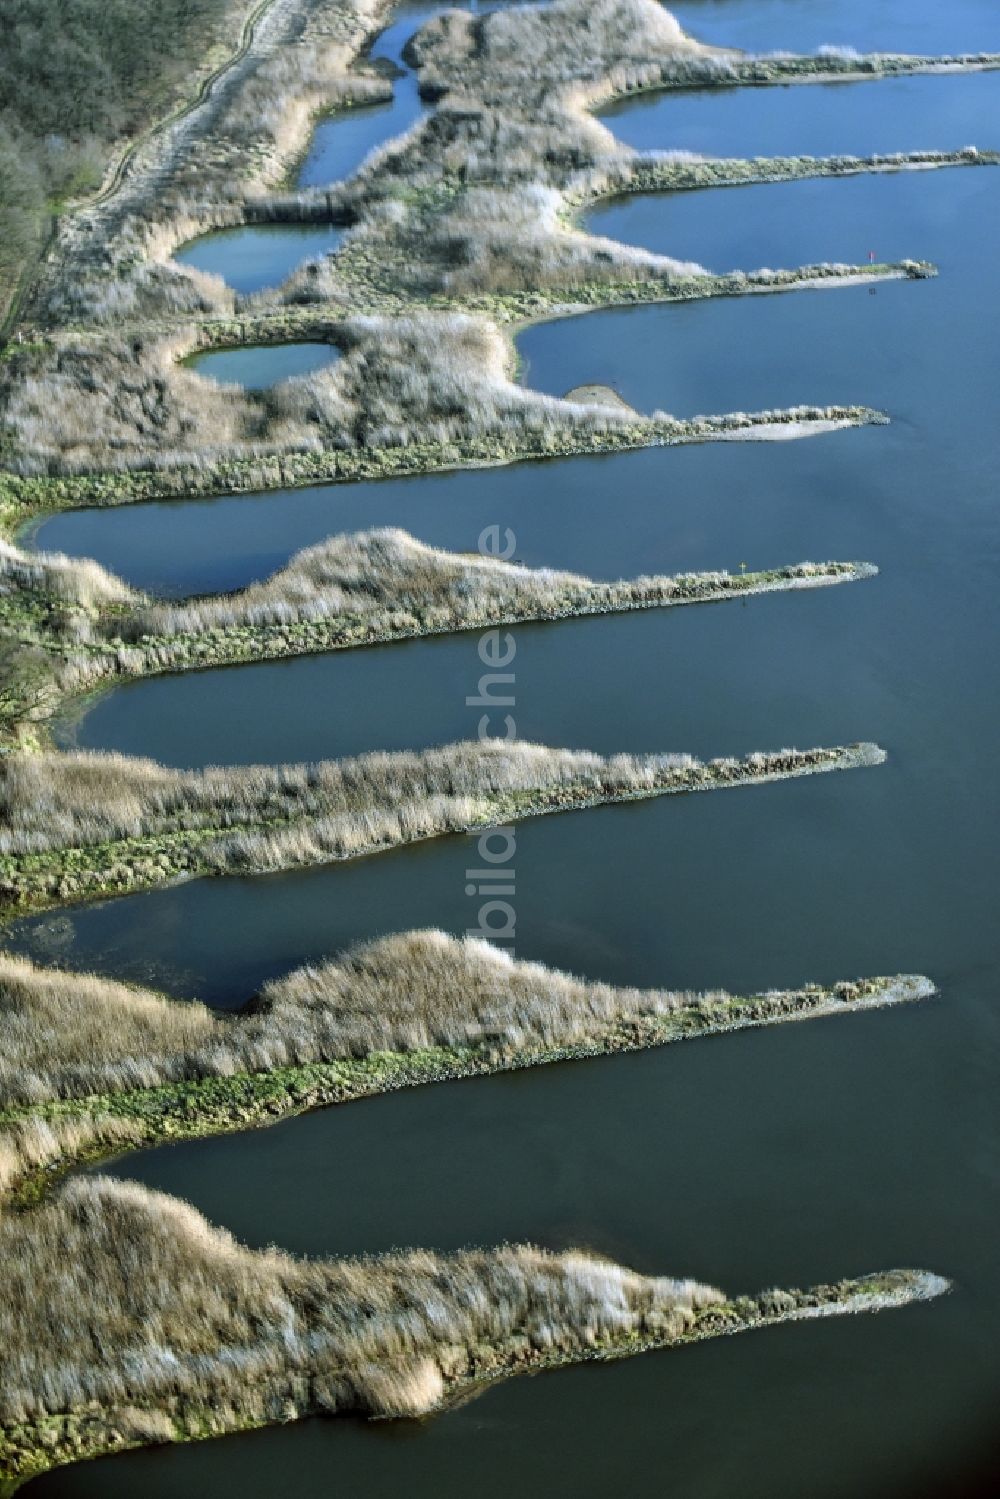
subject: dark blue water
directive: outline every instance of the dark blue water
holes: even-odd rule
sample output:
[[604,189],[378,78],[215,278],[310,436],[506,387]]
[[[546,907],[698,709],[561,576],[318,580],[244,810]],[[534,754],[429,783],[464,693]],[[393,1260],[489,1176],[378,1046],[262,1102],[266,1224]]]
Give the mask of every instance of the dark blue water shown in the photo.
[[[169,581],[194,576],[189,557],[205,543],[204,576],[247,575],[362,512],[454,546],[474,547],[482,523],[515,528],[519,556],[601,574],[837,556],[876,560],[880,579],[823,593],[517,631],[515,714],[595,743],[703,748],[872,736],[891,754],[883,769],[535,820],[518,828],[515,868],[519,953],[617,982],[743,988],[900,969],[930,972],[943,996],[912,1010],[797,1025],[626,1057],[420,1090],[316,1114],[253,1134],[162,1149],[120,1163],[121,1174],[182,1194],[246,1239],[314,1253],[529,1237],[546,1244],[586,1243],[644,1268],[699,1276],[738,1290],[913,1263],[955,1278],[948,1300],[876,1318],[806,1325],[513,1384],[443,1419],[401,1429],[329,1422],[101,1462],[40,1480],[39,1495],[262,1496],[293,1481],[297,1494],[488,1496],[675,1492],[687,1499],[910,1499],[995,1492],[998,1151],[997,783],[992,752],[1000,734],[997,485],[997,181],[988,171],[886,179],[852,224],[841,182],[823,199],[730,192],[734,224],[759,251],[876,229],[877,242],[940,262],[939,281],[586,317],[533,330],[524,341],[532,381],[548,389],[613,378],[644,402],[752,406],[795,396],[870,400],[892,412],[892,426],[777,446],[716,445],[380,485],[58,518],[42,534],[66,526]],[[16,943],[60,962],[139,979],[234,1007],[268,977],[377,933],[434,923],[456,932],[476,924],[477,902],[464,891],[476,844],[456,837],[341,866],[266,878],[206,880],[21,924]],[[332,736],[456,729],[480,669],[472,637],[275,666],[177,680],[180,695],[212,680],[232,697],[248,747],[280,715],[304,748],[312,727],[277,683],[288,673]],[[734,0],[686,9],[730,17],[735,38],[773,18],[831,13],[827,4]],[[968,45],[960,23],[985,8],[911,3],[905,45],[922,29],[949,51]],[[736,238],[706,239],[699,256],[713,265]],[[873,24],[899,7],[869,4]]]
[[714,45],[763,52],[779,50],[811,52],[825,46],[852,47],[861,52],[874,51],[934,55],[1000,50],[1000,23],[995,0],[677,0],[668,7],[688,33]]
[[[872,250],[881,261],[943,256],[942,266],[957,270],[975,257],[975,247],[967,243],[958,221],[968,202],[986,194],[995,195],[1000,182],[1000,169],[993,167],[953,167],[930,172],[907,172],[832,180],[824,179],[616,199],[587,216],[591,231],[679,259],[701,258],[713,272],[767,267],[783,269],[826,262],[865,264]],[[859,306],[856,297],[848,301],[812,302],[817,318],[829,314],[836,320]],[[530,360],[531,347],[557,335],[532,330],[521,338],[520,347]],[[754,318],[757,307],[733,315]],[[993,98],[1000,104],[1000,73]],[[892,296],[895,289],[888,285],[878,295]],[[876,311],[863,303],[859,316]],[[954,175],[963,173],[971,180],[955,182]],[[771,303],[764,316],[777,315]]]
[[[856,596],[868,583],[742,602],[582,620],[556,625],[521,625],[509,631],[519,657],[528,663],[515,717],[522,739],[613,753],[623,747],[622,725],[628,723],[628,746],[638,750],[678,748],[706,754],[751,752],[777,715],[785,738],[864,738],[871,721],[870,704],[859,694],[855,662],[844,649],[845,638],[862,643],[882,605]],[[149,679],[104,696],[63,742],[154,757],[177,766],[310,760],[384,749],[423,748],[475,735],[483,709],[465,705],[485,667],[478,663],[474,633],[272,663]],[[583,695],[563,690],[586,661],[589,690]],[[708,662],[718,689],[711,703],[705,703],[704,674]],[[490,732],[504,734],[505,708],[490,716]],[[766,669],[778,661],[783,666],[780,687]],[[750,607],[761,617],[748,622]]]
[[[956,150],[970,144],[996,145],[1000,135],[996,122],[1000,85],[997,73],[914,76],[870,82],[791,85],[757,88],[643,94],[602,111],[599,116],[620,141],[641,151],[680,150],[711,156],[867,155],[920,150]],[[998,17],[993,45],[1000,49],[1000,21]],[[595,224],[595,232],[611,233]]]
[[795,404],[862,401],[927,422],[943,403],[967,414],[969,397],[960,383],[930,400],[926,378],[928,360],[937,360],[939,341],[952,351],[962,328],[961,368],[981,360],[985,380],[997,372],[989,319],[983,317],[981,279],[989,276],[990,238],[996,230],[1000,175],[993,167],[804,182],[662,197],[662,224],[647,237],[687,255],[693,249],[715,268],[777,266],[865,259],[868,245],[883,259],[927,258],[941,267],[940,279],[735,298],[604,312],[532,326],[517,339],[526,384],[555,395],[583,382],[604,382],[642,411],[660,408],[682,415],[730,409],[757,409]]
[[[745,445],[737,454],[720,447],[650,451],[385,481],[60,513],[33,532],[38,547],[95,558],[136,586],[173,595],[236,589],[277,570],[297,551],[334,533],[400,525],[426,542],[459,551],[477,549],[482,531],[498,523],[514,532],[517,559],[531,565],[555,565],[610,579],[642,571],[651,556],[673,571],[687,554],[705,557],[705,567],[720,564],[719,537],[713,530],[712,494],[722,499],[733,486],[780,492],[791,514],[799,509],[804,487],[828,487],[830,443],[870,444],[873,434],[859,433],[786,446],[780,454]],[[740,560],[760,559],[762,538],[744,538]]]
[[390,64],[396,71],[393,81],[393,99],[389,102],[338,112],[321,121],[315,130],[310,147],[298,176],[298,186],[302,188],[323,187],[351,176],[374,149],[408,131],[426,112],[418,93],[416,76],[403,59],[403,50],[415,33],[442,8],[441,4],[419,4],[403,4],[394,9],[391,22],[374,41],[369,54],[372,59]]
[[199,354],[187,361],[188,366],[200,375],[220,383],[238,384],[249,390],[264,390],[283,380],[312,373],[335,362],[339,352],[328,343],[297,343],[281,345],[254,345]]
[[[722,267],[736,259],[748,265],[837,259],[870,245],[886,258],[914,255],[937,261],[943,274],[935,281],[809,292],[591,314],[530,328],[519,338],[528,383],[556,394],[589,379],[613,385],[643,410],[660,406],[683,413],[816,401],[865,401],[888,408],[897,421],[921,419],[925,372],[955,318],[987,367],[983,379],[992,379],[990,322],[980,317],[981,289],[970,278],[989,275],[990,235],[995,232],[996,168],[964,169],[721,190],[639,200],[659,246],[696,254]],[[825,437],[765,452],[751,446],[651,452],[469,473],[59,514],[38,529],[38,546],[96,558],[140,587],[178,593],[232,589],[267,575],[298,550],[335,532],[398,524],[433,544],[474,551],[482,528],[501,520],[516,533],[518,558],[614,578],[655,565],[671,571],[692,564],[683,544],[700,540],[697,566],[728,565],[704,509],[708,491],[778,489],[794,510],[807,490],[831,491],[836,454],[892,443],[893,433]],[[744,540],[739,559],[769,564],[756,537]],[[961,381],[933,398],[965,407]]]

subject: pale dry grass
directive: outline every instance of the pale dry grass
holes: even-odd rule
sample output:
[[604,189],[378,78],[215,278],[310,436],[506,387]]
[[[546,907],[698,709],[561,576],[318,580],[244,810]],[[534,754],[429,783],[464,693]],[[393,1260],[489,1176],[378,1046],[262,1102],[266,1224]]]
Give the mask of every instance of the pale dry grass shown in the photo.
[[0,595],[17,595],[24,592],[45,594],[51,598],[88,611],[135,602],[138,597],[124,582],[90,559],[75,559],[60,553],[26,553],[0,538]]
[[740,782],[858,764],[880,763],[882,752],[873,746],[753,754],[744,759],[703,762],[688,754],[604,755],[514,741],[485,740],[458,743],[421,752],[371,752],[356,758],[294,765],[227,767],[188,771],[166,768],[151,760],[110,753],[10,754],[0,759],[0,854],[17,860],[50,851],[99,846],[127,839],[213,838],[205,857],[217,858],[221,867],[275,868],[349,854],[350,849],[392,845],[436,832],[465,829],[502,807],[572,804],[654,794],[661,789]]
[[126,1091],[195,1078],[219,1076],[438,1047],[482,1048],[496,1061],[522,1054],[604,1041],[613,1031],[687,1010],[716,1010],[732,997],[721,991],[697,993],[623,988],[581,979],[539,964],[515,960],[487,941],[430,930],[397,934],[358,946],[334,959],[310,964],[268,984],[242,1013],[218,1015],[196,1002],[178,1001],[94,975],[40,967],[23,958],[0,953],[0,1016],[5,1040],[0,1065],[0,1109]]
[[[123,627],[129,638],[194,635],[210,631],[263,628],[320,621],[366,621],[375,630],[411,627],[414,633],[474,627],[508,619],[682,602],[687,597],[739,589],[740,579],[724,571],[676,575],[645,575],[629,580],[599,582],[575,573],[547,568],[531,568],[487,556],[451,553],[422,543],[403,530],[387,529],[335,536],[297,554],[287,566],[265,580],[239,592],[139,607]],[[863,564],[803,563],[775,572],[775,584],[801,585],[867,574]]]
[[173,1002],[163,996],[100,977],[44,968],[9,953],[0,953],[0,1029],[4,1039],[0,1056],[0,1108],[57,1098],[95,1094],[109,1089],[130,1090],[170,1079],[177,1075],[171,1059],[195,1053],[222,1034],[226,1026],[201,1004]]
[[[497,458],[579,432],[606,433],[626,419],[604,408],[575,409],[513,384],[511,350],[485,316],[533,294],[591,305],[625,300],[639,282],[646,300],[662,285],[664,296],[746,292],[759,283],[712,280],[699,265],[589,235],[573,223],[573,213],[596,197],[627,189],[639,158],[588,113],[595,103],[626,90],[731,66],[729,59],[688,39],[656,0],[559,0],[547,7],[507,8],[486,16],[448,11],[423,28],[411,48],[423,91],[437,103],[427,119],[371,157],[349,183],[313,193],[247,196],[248,182],[226,168],[226,161],[256,162],[264,181],[276,160],[287,156],[321,97],[333,101],[343,67],[381,11],[369,2],[311,0],[305,31],[290,48],[274,47],[216,103],[210,135],[181,142],[167,183],[112,230],[102,218],[101,254],[91,245],[93,278],[65,275],[48,315],[57,322],[86,316],[110,328],[138,320],[248,314],[275,328],[315,306],[328,321],[371,309],[367,327],[357,319],[339,369],[287,383],[261,396],[215,387],[168,363],[150,327],[127,340],[110,330],[101,345],[66,338],[57,349],[32,353],[0,375],[0,436],[8,465],[23,475],[216,466],[228,459],[483,441],[494,447]],[[218,281],[165,262],[181,239],[209,226],[275,220],[329,221],[351,227],[337,253],[300,269],[279,289],[241,300]],[[458,302],[471,317],[430,316],[426,304],[440,295]],[[279,0],[275,37],[302,0]]]
[[298,1388],[304,1409],[389,1415],[425,1413],[440,1403],[447,1383],[484,1367],[516,1363],[519,1351],[580,1356],[600,1341],[642,1334],[679,1335],[693,1323],[696,1310],[724,1300],[720,1292],[692,1281],[647,1277],[579,1252],[552,1254],[526,1246],[440,1255],[418,1249],[360,1261],[297,1261],[275,1250],[252,1253],[185,1204],[134,1185],[99,1178],[75,1182],[30,1214],[0,1219],[0,1344],[4,1349],[0,1426],[81,1408],[84,1404],[168,1406],[180,1396],[212,1406],[232,1402],[247,1419],[274,1409],[274,1396]]
[[620,428],[630,415],[602,408],[581,408],[520,386],[514,379],[514,352],[508,340],[489,322],[466,314],[425,312],[406,317],[360,316],[329,324],[322,335],[342,346],[344,356],[333,366],[254,392],[208,380],[175,362],[194,345],[173,338],[72,340],[33,357],[31,375],[0,365],[0,432],[10,453],[9,467],[22,474],[68,473],[209,465],[228,458],[265,458],[272,453],[397,448],[485,439],[513,452],[526,437],[582,431],[593,433]]

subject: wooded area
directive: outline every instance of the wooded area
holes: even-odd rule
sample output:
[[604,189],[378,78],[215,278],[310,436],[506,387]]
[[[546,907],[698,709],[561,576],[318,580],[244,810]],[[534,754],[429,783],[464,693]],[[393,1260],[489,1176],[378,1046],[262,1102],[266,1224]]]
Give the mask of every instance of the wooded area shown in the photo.
[[6,306],[25,258],[35,250],[45,232],[48,213],[62,201],[98,186],[113,143],[147,125],[167,102],[189,68],[194,67],[218,37],[223,17],[233,0],[4,0],[0,15],[0,315]]

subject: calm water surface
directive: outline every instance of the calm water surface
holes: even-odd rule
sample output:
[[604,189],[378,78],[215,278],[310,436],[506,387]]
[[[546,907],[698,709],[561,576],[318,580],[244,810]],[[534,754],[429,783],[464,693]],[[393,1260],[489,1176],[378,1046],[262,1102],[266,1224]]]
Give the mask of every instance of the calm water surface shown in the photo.
[[[636,403],[719,409],[797,399],[865,399],[891,410],[892,426],[781,446],[713,446],[391,484],[58,518],[42,531],[47,546],[63,526],[84,551],[139,577],[195,577],[188,554],[208,548],[202,577],[242,579],[364,512],[450,545],[473,546],[481,524],[512,525],[523,557],[600,573],[853,555],[880,563],[879,580],[820,593],[517,631],[517,713],[524,731],[611,747],[721,748],[873,737],[891,752],[884,769],[536,820],[517,829],[518,952],[616,982],[753,987],[900,969],[932,973],[942,998],[911,1010],[791,1026],[639,1055],[419,1090],[301,1118],[255,1134],[165,1148],[119,1162],[118,1173],[184,1196],[248,1241],[313,1253],[350,1253],[416,1242],[446,1247],[516,1238],[591,1245],[645,1269],[693,1274],[737,1290],[913,1263],[955,1278],[951,1298],[884,1317],[803,1326],[513,1384],[438,1421],[395,1428],[324,1422],[79,1467],[38,1482],[38,1495],[265,1496],[293,1481],[299,1495],[496,1495],[673,1491],[687,1499],[889,1499],[990,1492],[997,1395],[998,1019],[996,742],[1000,735],[997,488],[997,179],[985,171],[910,178],[834,184],[838,198],[727,194],[734,221],[699,252],[712,265],[740,243],[789,244],[792,261],[841,234],[938,260],[943,275],[928,283],[597,315],[533,330],[523,341],[532,383],[556,390],[587,379],[617,381]],[[464,887],[476,846],[457,837],[347,865],[266,878],[206,880],[20,924],[16,945],[58,961],[139,979],[232,1008],[272,975],[376,933],[433,923],[459,933],[477,919]],[[204,744],[170,721],[196,714],[217,745],[285,754],[452,736],[479,714],[463,705],[480,669],[472,637],[141,685],[104,701],[89,720],[96,732],[149,734],[149,744],[182,760]],[[861,16],[858,6],[734,0],[687,7],[746,45],[812,45],[838,36],[788,37],[789,20]],[[959,49],[990,6],[911,4],[901,46]],[[209,710],[204,683],[228,698],[239,732]]]
[[514,531],[518,560],[533,565],[557,565],[604,578],[622,577],[651,566],[679,568],[690,547],[712,567],[720,563],[720,538],[712,529],[710,493],[753,484],[758,473],[796,509],[805,485],[824,488],[829,480],[829,444],[869,440],[869,434],[851,434],[785,446],[780,453],[749,444],[736,455],[727,447],[678,448],[667,454],[654,450],[415,478],[61,513],[30,532],[38,547],[96,559],[137,586],[164,594],[181,595],[239,588],[280,568],[296,552],[333,534],[386,525],[402,526],[424,541],[456,550],[475,550],[484,528],[500,523]]
[[[990,109],[996,112],[996,74],[984,74],[917,76],[874,82],[813,84],[644,94],[602,110],[599,116],[620,141],[641,151],[682,150],[710,156],[863,155],[932,149],[951,150],[970,144],[993,144],[995,127],[984,141],[978,141]],[[1000,48],[1000,18],[993,43]]]
[[221,277],[238,293],[244,295],[282,284],[300,264],[332,253],[343,239],[344,229],[329,225],[265,224],[215,231],[197,238],[174,253],[174,259],[183,264]]
[[[616,199],[587,216],[592,231],[683,260],[701,258],[712,271],[751,270],[764,266],[783,268],[826,262],[863,264],[873,248],[879,260],[944,257],[939,263],[958,267],[975,257],[957,221],[968,203],[986,192],[995,196],[995,167],[939,168],[936,173],[906,172],[832,180],[824,179]],[[814,303],[817,317],[856,306],[856,302],[828,304],[824,295]],[[529,358],[532,341],[544,346],[547,334],[533,329],[520,342]],[[994,101],[1000,121],[1000,76],[992,75]],[[858,315],[863,318],[873,310],[864,305]],[[964,173],[975,181],[954,181]],[[758,314],[753,310],[741,314],[750,319]],[[889,284],[878,295],[891,295]],[[827,365],[825,353],[815,363]],[[684,327],[683,316],[673,320]],[[774,312],[770,302],[764,315]]]
[[442,9],[442,4],[402,4],[394,9],[392,22],[377,37],[370,50],[370,58],[394,68],[392,100],[371,106],[354,108],[329,116],[318,125],[298,176],[298,186],[302,188],[323,187],[351,176],[373,150],[410,129],[426,113],[418,92],[416,75],[403,59],[403,49],[420,28]]
[[[376,148],[404,134],[426,114],[418,91],[416,75],[403,58],[406,45],[427,22],[445,8],[487,11],[498,6],[478,6],[475,0],[461,0],[432,4],[417,2],[395,6],[391,23],[374,39],[369,56],[387,66],[392,74],[393,100],[349,109],[327,116],[317,126],[294,185],[306,189],[329,186],[352,176]],[[304,261],[333,253],[343,237],[342,228],[276,224],[214,232],[197,238],[174,254],[177,261],[221,276],[237,292],[246,295],[281,285]]]
[[[864,259],[867,244],[887,261],[909,256],[935,261],[942,273],[936,280],[750,296],[601,312],[533,326],[518,338],[526,384],[556,395],[584,381],[609,384],[640,411],[662,408],[683,416],[701,412],[861,400],[924,424],[942,414],[942,402],[957,421],[975,422],[972,405],[986,393],[965,391],[965,371],[975,365],[986,379],[997,371],[989,319],[983,315],[984,279],[988,277],[1000,182],[993,168],[956,168],[938,172],[772,185],[669,196],[661,200],[664,224],[649,235],[726,270],[737,256],[745,267]],[[959,363],[958,381],[942,393],[927,383],[928,367],[949,356]],[[728,217],[716,252],[713,227]]]
[[312,343],[305,342],[281,345],[253,345],[198,354],[186,362],[191,369],[200,375],[220,383],[238,384],[249,390],[264,390],[283,380],[312,373],[337,361],[338,351],[328,343]]
[[853,47],[858,50],[937,55],[999,50],[1000,28],[995,0],[844,0],[677,0],[668,7],[688,33],[711,44],[762,52],[785,50],[809,52],[828,45]]

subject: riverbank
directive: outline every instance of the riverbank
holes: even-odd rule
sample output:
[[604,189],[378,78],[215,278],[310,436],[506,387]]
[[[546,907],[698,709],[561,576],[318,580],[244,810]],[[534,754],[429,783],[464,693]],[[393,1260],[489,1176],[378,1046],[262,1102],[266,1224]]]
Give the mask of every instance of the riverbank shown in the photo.
[[[551,1254],[525,1246],[443,1255],[410,1250],[359,1261],[297,1261],[276,1251],[250,1252],[187,1206],[144,1189],[99,1178],[76,1182],[30,1214],[0,1221],[4,1291],[0,1320],[19,1381],[6,1387],[0,1409],[0,1464],[11,1493],[18,1483],[58,1464],[153,1443],[193,1440],[323,1413],[418,1418],[511,1376],[588,1360],[607,1360],[802,1319],[896,1308],[942,1295],[949,1282],[926,1272],[902,1269],[797,1291],[774,1290],[736,1299],[694,1281],[647,1277],[581,1252]],[[49,1368],[49,1307],[67,1315],[58,1369],[51,1369],[40,1398],[36,1372]],[[9,1315],[29,1282],[38,1316]],[[205,1319],[222,1333],[222,1345],[204,1348]],[[133,1331],[123,1345],[117,1330],[122,1318]],[[141,1254],[146,1273],[132,1274],[134,1256]]]
[[57,1173],[113,1153],[266,1125],[302,1112],[414,1086],[647,1048],[793,1020],[855,1013],[929,998],[936,990],[926,977],[897,975],[738,996],[719,991],[697,994],[615,988],[514,959],[487,942],[432,932],[409,932],[381,939],[272,982],[239,1012],[221,1012],[92,976],[40,967],[0,953],[0,993],[13,1038],[0,1070],[0,1193],[25,1207],[47,1191]]
[[14,913],[159,886],[176,880],[238,872],[255,874],[363,857],[430,838],[473,831],[546,814],[661,796],[739,787],[883,764],[886,753],[874,744],[773,752],[705,762],[683,755],[607,757],[516,742],[484,740],[418,753],[376,754],[303,766],[235,767],[197,772],[170,771],[151,761],[107,754],[14,754],[0,760],[0,807],[4,829],[0,868],[0,909]]

